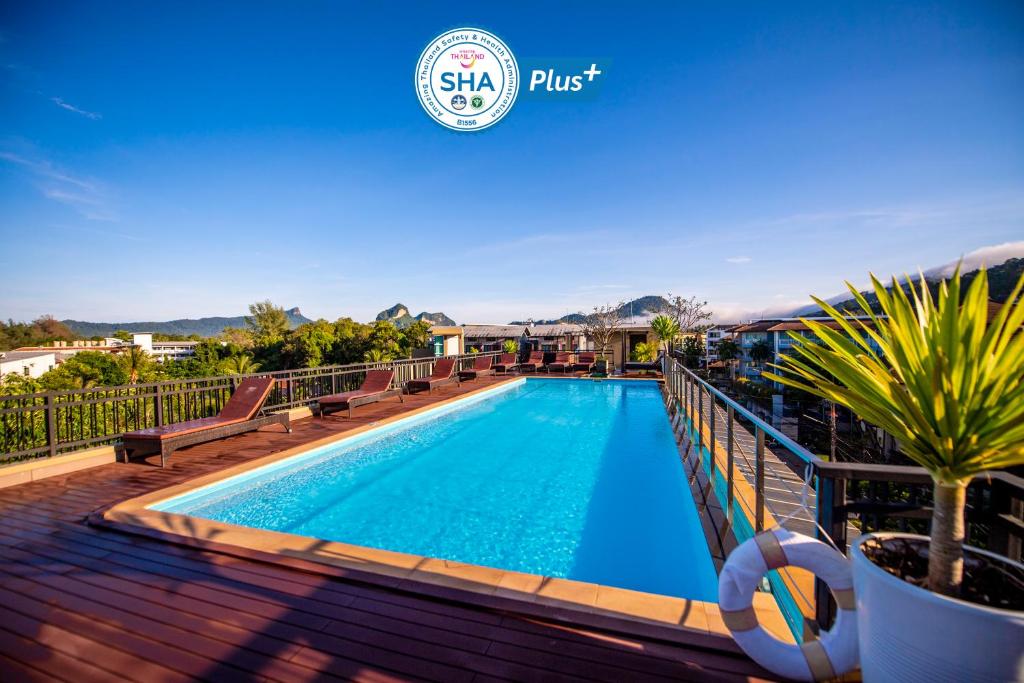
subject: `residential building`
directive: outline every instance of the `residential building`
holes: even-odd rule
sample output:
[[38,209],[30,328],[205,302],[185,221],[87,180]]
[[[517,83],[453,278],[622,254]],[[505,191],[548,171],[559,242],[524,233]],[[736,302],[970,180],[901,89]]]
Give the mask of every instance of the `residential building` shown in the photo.
[[481,351],[497,351],[502,349],[505,342],[510,341],[520,342],[530,336],[531,329],[524,325],[502,325],[468,324],[462,326],[465,340],[465,348],[475,348]]
[[429,330],[432,336],[431,347],[432,345],[433,356],[437,357],[462,354],[465,353],[465,332],[462,326],[434,326]]
[[0,352],[0,376],[13,373],[32,378],[36,378],[57,366],[57,357],[53,351],[17,351]]
[[[815,342],[817,338],[811,331],[809,326],[799,318],[776,318],[754,321],[736,326],[731,330],[738,339],[741,352],[739,376],[755,381],[762,381],[761,372],[766,368],[768,363],[777,363],[781,354],[787,353],[793,346],[791,332]],[[755,362],[751,356],[751,349],[760,342],[768,343],[771,351],[770,357],[765,361]],[[818,321],[830,329],[841,330],[841,325],[830,318],[815,317],[804,319]],[[881,350],[873,340],[865,335],[871,348],[880,354]],[[851,317],[847,319],[856,327],[866,318]],[[782,389],[781,385],[773,383],[777,388]]]
[[557,323],[553,324],[539,324],[531,325],[528,330],[528,337],[536,350],[549,351],[570,351],[593,350],[593,342],[589,340],[585,333],[582,325],[569,323]]
[[153,341],[153,333],[134,333],[130,342],[117,338],[109,337],[101,341],[95,340],[57,341],[45,346],[23,347],[15,350],[19,352],[49,352],[55,354],[57,363],[61,363],[78,353],[85,351],[108,353],[120,353],[133,346],[141,348],[156,359],[157,363],[169,360],[180,360],[193,356],[199,343],[195,341]]
[[709,367],[710,364],[718,361],[718,345],[722,340],[734,338],[734,333],[733,329],[738,326],[734,324],[716,324],[704,331],[703,335],[704,339],[705,358],[705,362]]

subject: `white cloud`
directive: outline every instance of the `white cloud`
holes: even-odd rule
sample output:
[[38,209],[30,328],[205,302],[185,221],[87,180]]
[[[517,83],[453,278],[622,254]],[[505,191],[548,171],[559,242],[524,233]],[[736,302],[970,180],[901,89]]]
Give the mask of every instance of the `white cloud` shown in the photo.
[[101,114],[84,110],[64,101],[61,97],[52,97],[49,99],[59,107],[93,120],[98,120],[102,118]]
[[725,259],[726,262],[734,264],[743,264],[748,263],[752,261],[751,257],[745,256],[739,256],[735,257],[730,257]]
[[39,190],[44,197],[70,207],[89,220],[106,221],[117,221],[117,215],[111,206],[106,188],[95,180],[78,177],[58,168],[46,159],[34,160],[10,152],[0,151],[0,159],[26,169],[36,181]]
[[962,272],[969,272],[984,267],[990,268],[1001,264],[1011,258],[1019,258],[1024,257],[1024,241],[1016,241],[982,247],[967,253],[959,259],[924,271],[925,275],[931,277],[950,277],[959,262]]

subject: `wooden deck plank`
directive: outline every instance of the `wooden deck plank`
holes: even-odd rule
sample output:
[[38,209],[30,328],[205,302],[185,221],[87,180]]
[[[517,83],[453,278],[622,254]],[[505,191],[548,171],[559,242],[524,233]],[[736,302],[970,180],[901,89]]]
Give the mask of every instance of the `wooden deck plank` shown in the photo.
[[86,525],[89,514],[114,503],[400,413],[497,381],[492,379],[447,389],[433,396],[415,395],[403,404],[384,403],[359,409],[352,421],[342,416],[296,422],[292,435],[268,429],[178,451],[166,470],[143,463],[111,464],[0,490],[0,676],[7,680],[65,680],[81,683],[129,678],[148,681],[205,680],[433,680],[460,681],[736,679],[765,675],[759,667],[736,653],[570,626],[450,600],[443,591],[430,596],[383,588],[340,575],[305,572],[301,567],[261,562]]

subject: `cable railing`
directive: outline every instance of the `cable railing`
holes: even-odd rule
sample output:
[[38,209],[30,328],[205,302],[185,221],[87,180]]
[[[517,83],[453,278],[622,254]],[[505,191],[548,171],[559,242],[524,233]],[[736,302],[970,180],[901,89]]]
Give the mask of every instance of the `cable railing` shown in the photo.
[[[932,501],[932,479],[923,468],[850,462],[832,462],[813,453],[671,358],[665,364],[665,384],[674,418],[682,424],[688,441],[687,457],[691,466],[704,474],[725,515],[728,528],[739,542],[776,525],[821,539],[846,553],[855,536],[874,531],[898,531],[928,534]],[[967,543],[1021,561],[1024,536],[1024,480],[1009,472],[994,472],[976,477],[968,489],[967,514]],[[836,608],[826,585],[802,570],[788,568],[769,572],[767,582],[796,638],[802,639],[831,624]]]
[[[432,372],[435,356],[383,362],[340,365],[138,384],[0,396],[0,465],[55,456],[77,450],[116,443],[124,433],[216,415],[240,381],[248,377],[272,377],[275,381],[264,407],[265,413],[309,406],[322,396],[358,388],[367,370],[386,368],[395,370],[395,384],[400,387],[410,380],[427,376]],[[497,353],[458,354],[456,371],[470,368],[477,357],[498,357]]]

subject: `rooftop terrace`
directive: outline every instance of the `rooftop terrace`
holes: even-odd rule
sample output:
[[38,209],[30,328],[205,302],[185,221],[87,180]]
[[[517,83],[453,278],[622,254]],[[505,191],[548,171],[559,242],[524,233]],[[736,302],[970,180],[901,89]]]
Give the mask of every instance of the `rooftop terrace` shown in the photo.
[[747,680],[767,675],[726,638],[683,629],[673,640],[654,630],[645,638],[640,626],[627,635],[595,616],[592,626],[567,623],[555,608],[546,617],[510,612],[483,600],[470,605],[444,586],[417,593],[371,583],[351,571],[329,571],[298,560],[286,566],[236,554],[223,554],[114,531],[89,523],[90,516],[120,501],[423,406],[479,387],[466,383],[431,396],[413,395],[403,404],[385,402],[361,409],[353,419],[298,420],[293,433],[262,431],[182,450],[166,470],[144,463],[112,464],[0,490],[0,542],[4,547],[0,570],[0,678],[7,680],[189,680],[395,680]]

